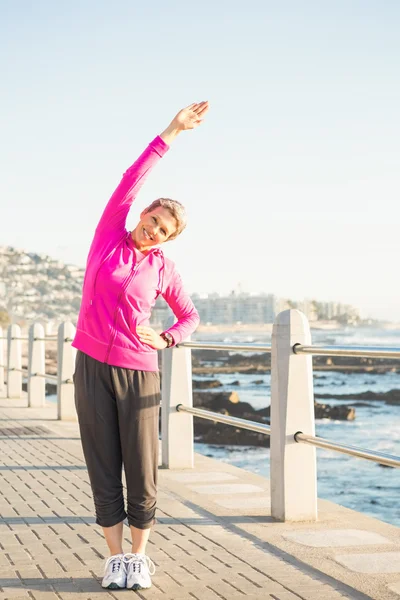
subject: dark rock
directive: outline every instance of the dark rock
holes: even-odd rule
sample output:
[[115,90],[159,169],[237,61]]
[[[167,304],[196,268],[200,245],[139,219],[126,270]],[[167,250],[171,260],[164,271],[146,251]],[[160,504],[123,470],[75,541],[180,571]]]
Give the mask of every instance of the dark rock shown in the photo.
[[214,424],[210,422],[211,424],[205,432],[198,432],[198,423],[195,423],[195,431],[196,441],[216,445],[256,446],[269,447],[270,437],[266,435],[242,429],[238,429],[234,427],[218,423]]
[[[194,420],[194,431],[197,441],[210,444],[227,445],[248,445],[269,447],[269,436],[228,425],[198,418]],[[267,415],[268,407],[259,411],[255,410],[249,403],[240,401],[237,392],[193,392],[193,406],[202,408],[226,415],[237,417],[265,424],[268,423]]]
[[400,405],[400,389],[393,389],[386,392],[374,392],[368,389],[366,392],[347,394],[315,394],[315,398],[322,398],[327,399],[332,398],[340,400],[341,399],[345,400],[349,399],[353,400],[357,399],[364,400],[378,400],[383,401],[387,404],[394,405]]
[[240,386],[240,382],[239,380],[235,380],[231,382],[227,385],[234,386]]
[[229,408],[240,401],[237,392],[193,392],[193,406],[206,408],[209,410],[219,410],[225,408]]
[[223,385],[219,380],[215,379],[193,379],[192,381],[194,390],[195,389],[210,389],[220,387]]
[[255,385],[260,385],[264,383],[264,380],[260,379],[258,379],[251,382],[251,383]]
[[355,409],[352,407],[344,405],[336,406],[314,403],[315,411],[315,419],[321,419],[326,418],[334,420],[355,420]]
[[[314,403],[315,414],[315,418],[319,419],[346,420],[355,420],[355,409],[349,406],[344,405],[340,406],[333,406],[331,405]],[[261,412],[263,416],[268,417],[270,416],[270,407],[267,407],[261,411],[257,411],[259,415]]]

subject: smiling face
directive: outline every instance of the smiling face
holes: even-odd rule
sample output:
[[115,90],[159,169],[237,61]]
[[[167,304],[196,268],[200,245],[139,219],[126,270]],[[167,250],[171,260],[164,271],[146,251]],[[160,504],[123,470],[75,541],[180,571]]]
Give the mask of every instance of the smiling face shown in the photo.
[[145,252],[149,250],[154,246],[159,245],[168,240],[171,235],[176,231],[177,225],[176,219],[172,215],[169,210],[159,205],[158,207],[148,212],[142,212],[140,216],[140,221],[136,227],[131,233],[132,238],[138,250]]

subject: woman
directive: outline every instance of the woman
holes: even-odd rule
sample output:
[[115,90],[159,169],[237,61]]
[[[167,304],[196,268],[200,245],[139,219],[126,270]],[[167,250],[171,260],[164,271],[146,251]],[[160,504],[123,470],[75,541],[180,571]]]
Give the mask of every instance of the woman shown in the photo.
[[[78,349],[75,373],[75,399],[83,449],[93,493],[97,523],[102,526],[110,554],[106,562],[102,587],[114,589],[127,587],[136,590],[150,587],[154,566],[146,554],[146,545],[155,516],[158,457],[158,419],[160,396],[157,350],[171,347],[190,335],[199,323],[198,313],[186,292],[173,262],[163,255],[159,245],[178,236],[186,225],[184,207],[178,202],[163,198],[155,201],[141,213],[138,225],[129,233],[124,226],[131,205],[148,173],[169,148],[170,144],[181,131],[197,128],[208,109],[208,101],[189,105],[180,111],[161,135],[156,137],[137,160],[126,172],[107,205],[97,227],[89,252],[83,290],[82,303],[73,346]],[[152,307],[160,293],[176,315],[176,323],[160,335],[148,326]],[[132,538],[131,552],[125,555],[122,548],[123,522],[127,516]],[[124,467],[127,490],[127,512],[124,503],[122,480],[122,463]]]

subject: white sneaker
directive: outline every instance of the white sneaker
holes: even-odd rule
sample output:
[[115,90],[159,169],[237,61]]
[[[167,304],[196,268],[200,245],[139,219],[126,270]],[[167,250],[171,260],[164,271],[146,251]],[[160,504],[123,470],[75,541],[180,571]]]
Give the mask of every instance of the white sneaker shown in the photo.
[[102,582],[102,587],[110,589],[121,589],[126,587],[127,576],[126,573],[126,566],[123,554],[117,554],[109,557],[106,562],[104,572],[104,576]]
[[127,581],[126,585],[127,589],[140,590],[150,588],[152,584],[150,576],[155,573],[155,566],[149,557],[143,554],[127,553],[124,557],[124,561],[127,567]]

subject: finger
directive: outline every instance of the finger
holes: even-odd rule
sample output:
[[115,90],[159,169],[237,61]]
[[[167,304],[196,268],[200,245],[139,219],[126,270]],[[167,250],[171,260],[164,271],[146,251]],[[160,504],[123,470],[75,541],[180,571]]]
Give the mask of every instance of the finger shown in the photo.
[[139,336],[139,340],[143,343],[146,343],[147,344],[151,342],[151,339],[147,337],[143,337]]
[[208,110],[209,104],[209,102],[208,101],[204,101],[196,105],[196,107],[191,110],[193,110],[198,114],[199,114],[205,110]]
[[138,335],[140,335],[144,337],[151,337],[151,331],[137,331]]
[[184,108],[186,109],[192,110],[194,110],[192,109],[198,105],[197,103],[193,103],[188,106]]
[[205,115],[209,109],[209,107],[208,103],[205,105],[197,111],[196,112],[199,117]]

